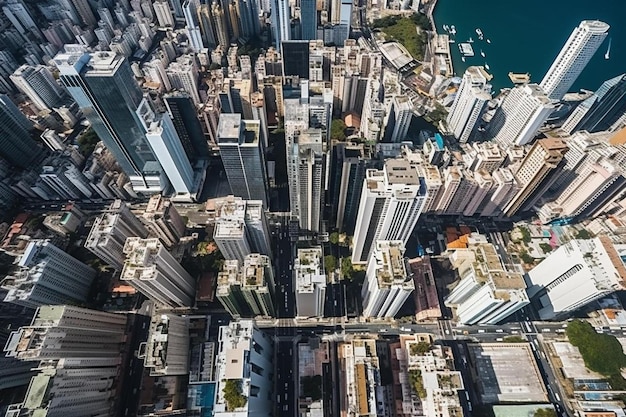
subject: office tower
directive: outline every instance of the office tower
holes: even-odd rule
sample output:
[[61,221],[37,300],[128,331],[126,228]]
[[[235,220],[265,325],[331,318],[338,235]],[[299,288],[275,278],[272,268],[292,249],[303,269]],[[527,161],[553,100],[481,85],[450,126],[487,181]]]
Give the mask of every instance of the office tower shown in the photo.
[[129,178],[136,192],[158,192],[165,188],[166,180],[145,136],[145,131],[136,112],[143,98],[142,92],[134,79],[130,66],[125,58],[112,52],[100,52],[92,54],[80,53],[58,54],[54,60],[59,69],[62,82],[79,105],[94,130],[115,158],[117,162]]
[[168,0],[169,3],[176,19],[179,19],[184,20],[184,14],[182,6],[182,1],[180,0]]
[[562,130],[569,134],[577,131],[582,130],[592,133],[596,132],[613,130],[621,128],[621,124],[614,126],[617,122],[623,119],[626,109],[626,74],[622,74],[604,82],[596,92],[577,106],[562,126]]
[[198,20],[203,43],[205,47],[211,49],[215,49],[218,44],[218,41],[216,36],[213,17],[211,13],[211,3],[207,2],[199,5],[198,10]]
[[163,101],[171,118],[182,145],[190,161],[207,158],[209,153],[208,145],[198,118],[193,102],[188,94],[180,92],[175,92],[164,96]]
[[509,168],[498,168],[492,175],[493,184],[492,186],[492,190],[487,196],[479,210],[480,210],[480,216],[491,216],[495,217],[501,215],[504,208],[518,191],[520,189],[514,176]]
[[276,49],[280,51],[282,42],[292,40],[291,31],[291,13],[290,2],[287,0],[272,0],[271,15],[271,26],[273,29],[273,35]]
[[524,145],[530,143],[534,138],[539,130],[556,107],[537,84],[527,84],[512,88],[494,115],[489,125],[489,135],[495,141],[506,147],[513,145]]
[[87,0],[71,0],[72,4],[78,13],[83,25],[92,27],[97,24],[97,20]]
[[120,278],[127,283],[135,288],[151,300],[157,304],[174,308],[188,308],[193,306],[195,299],[195,280],[165,248],[157,238],[144,239],[137,237],[128,238],[124,247],[124,252],[127,256]]
[[189,319],[186,317],[181,317],[174,314],[168,313],[163,314],[157,311],[152,314],[147,342],[145,342],[144,367],[149,369],[151,376],[155,377],[164,376],[185,375],[189,374]]
[[494,185],[494,181],[490,173],[484,170],[473,171],[475,172],[468,171],[468,175],[473,176],[473,182],[474,186],[473,191],[467,201],[465,208],[461,207],[464,216],[472,216],[476,214],[480,214],[480,210],[487,202],[487,198],[490,194]]
[[216,37],[219,45],[225,46],[229,45],[229,40],[226,17],[221,5],[217,1],[213,1],[211,8],[211,14],[213,18],[213,22],[215,29]]
[[293,152],[297,152],[298,164],[298,168],[296,181],[298,189],[298,201],[297,210],[291,210],[292,215],[296,215],[299,219],[301,229],[313,232],[318,232],[320,227],[320,218],[323,205],[323,197],[325,169],[325,163],[326,157],[323,151],[323,146],[322,133],[320,129],[309,129],[299,134],[293,148]]
[[608,34],[609,25],[600,21],[583,20],[579,25],[572,33],[542,80],[540,85],[549,99],[554,100],[561,100],[568,91],[602,43]]
[[234,19],[239,33],[237,37],[241,40],[247,40],[259,35],[260,31],[259,14],[258,5],[256,1],[250,0],[233,1],[234,7]]
[[190,201],[195,199],[195,193],[198,187],[194,182],[193,170],[190,162],[185,152],[174,126],[168,113],[156,114],[152,108],[152,104],[148,100],[150,99],[144,99],[140,105],[137,113],[146,132],[146,139],[153,153],[173,188],[177,198],[183,198]]
[[543,320],[550,320],[564,318],[570,313],[590,303],[616,291],[623,290],[626,276],[626,270],[622,260],[625,250],[624,245],[614,245],[605,235],[597,238],[587,240],[575,239],[559,247],[538,265],[528,272],[530,283],[527,291],[529,296],[538,308],[539,317]]
[[566,143],[560,139],[550,138],[538,140],[532,147],[522,162],[520,166],[514,175],[516,181],[520,189],[512,198],[510,202],[504,207],[503,212],[506,216],[511,217],[520,210],[532,207],[537,200],[543,193],[555,180],[555,173],[559,173],[563,165],[564,156],[568,149]]
[[425,164],[418,168],[419,175],[424,179],[425,186],[427,190],[427,195],[425,199],[422,211],[427,213],[435,211],[443,192],[443,181],[440,169],[435,166]]
[[465,72],[454,101],[447,116],[447,120],[448,128],[461,143],[465,143],[469,140],[474,138],[480,126],[480,121],[488,101],[491,100],[491,86],[488,82],[492,80],[492,75],[488,74],[482,66],[470,66]]
[[62,304],[70,302],[84,302],[89,292],[92,282],[96,275],[96,271],[55,246],[47,240],[33,240],[28,245],[18,263],[17,270],[14,275],[6,277],[3,281],[3,288],[8,290],[4,301],[32,308],[48,304]]
[[353,248],[352,262],[356,264],[362,264],[367,262],[377,240],[400,240],[406,244],[421,213],[427,194],[426,188],[416,169],[407,160],[391,159],[386,161],[383,170],[367,169],[363,186],[353,240]]
[[120,271],[126,258],[123,249],[127,239],[131,237],[137,237],[146,238],[148,235],[148,231],[138,218],[132,213],[127,205],[121,200],[115,200],[105,212],[94,220],[93,225],[84,246],[107,264]]
[[166,71],[171,88],[176,89],[183,90],[187,92],[193,100],[196,105],[201,104],[198,89],[198,70],[195,57],[188,55],[183,55],[185,56],[178,57],[176,61],[169,64]]
[[370,154],[371,150],[366,148],[361,144],[339,143],[333,146],[332,157],[330,169],[330,184],[329,188],[330,198],[330,216],[331,222],[339,231],[344,231],[350,235],[353,235],[366,169],[377,168],[383,163],[372,159]]
[[297,254],[293,268],[295,288],[296,304],[297,317],[321,317],[324,312],[324,305],[326,289],[326,276],[323,269],[322,262],[322,247],[313,247],[311,248],[301,248],[297,250]]
[[302,0],[300,3],[300,13],[301,35],[302,40],[317,40],[317,5],[315,0]]
[[77,167],[75,162],[67,157],[54,155],[46,160],[43,165],[39,176],[47,185],[55,191],[57,195],[63,199],[72,200],[79,200],[92,197],[95,193],[88,179]]
[[218,127],[218,145],[221,157],[231,190],[234,195],[246,199],[263,201],[264,206],[268,208],[268,201],[267,190],[268,184],[265,160],[259,135],[260,125],[258,121],[248,120],[242,120],[241,114],[221,114]]
[[265,102],[263,93],[259,91],[251,92],[250,100],[252,115],[252,119],[260,122],[260,128],[261,138],[264,149],[266,149],[269,147],[268,128],[267,115],[265,107]]
[[12,82],[41,110],[49,110],[63,105],[64,93],[62,89],[57,83],[48,69],[43,66],[35,66],[21,65],[10,77]]
[[406,137],[412,118],[413,111],[411,102],[408,96],[401,95],[403,96],[395,96],[390,104],[387,125],[385,129],[384,140],[386,142],[399,143],[406,139]]
[[3,13],[20,35],[22,35],[24,41],[30,40],[34,37],[39,40],[42,39],[42,35],[38,26],[24,3],[20,0],[7,0],[2,7]]
[[29,132],[32,130],[32,125],[9,98],[5,95],[0,95],[0,156],[7,160],[10,164],[22,168],[32,167],[42,156],[42,150],[32,138]]
[[305,40],[284,40],[281,44],[281,52],[283,67],[283,73],[285,77],[292,76],[297,76],[301,79],[309,79],[309,41]]
[[185,236],[186,230],[186,226],[184,221],[179,214],[174,205],[170,200],[159,195],[155,195],[150,198],[142,217],[146,224],[146,227],[152,237],[157,237],[169,250],[180,241],[181,237]]
[[196,53],[201,51],[204,47],[200,30],[198,19],[198,14],[197,10],[199,6],[199,0],[184,0],[182,7],[183,12],[186,23],[186,28],[190,46]]
[[213,237],[225,259],[235,259],[242,263],[245,257],[251,253],[258,253],[271,256],[269,240],[269,231],[262,203],[258,200],[244,200],[238,197],[230,196],[216,204],[215,228]]
[[153,6],[158,23],[160,27],[175,27],[175,22],[174,18],[170,9],[169,3],[165,0],[155,0]]
[[363,317],[393,318],[398,312],[415,288],[414,280],[408,276],[404,259],[405,248],[402,241],[384,241],[378,240],[367,264],[365,280],[362,290],[363,312]]
[[[252,320],[232,321],[228,326],[220,326],[218,342],[219,350],[216,359],[216,373],[215,403],[213,407],[213,417],[229,417],[234,414],[242,416],[255,415],[270,416],[276,405],[273,387],[274,351],[274,343],[271,337],[256,328]],[[246,399],[241,406],[235,407],[229,403],[224,393],[234,389],[239,390]]]
[[274,288],[275,284],[272,266],[268,256],[257,254],[249,254],[244,259],[243,266],[236,260],[227,260],[218,276],[216,296],[225,309],[235,318],[262,316],[271,317],[275,316],[274,303]]
[[54,305],[38,307],[30,326],[25,326],[12,333],[5,347],[8,356],[29,362],[39,372],[31,380],[23,402],[9,405],[8,415],[17,416],[106,416],[115,414],[115,399],[120,382],[117,378],[120,373],[123,346],[126,340],[126,316],[69,306]]
[[468,325],[474,325],[478,324],[491,325],[497,324],[529,304],[529,299],[526,293],[526,286],[523,276],[519,273],[506,270],[494,246],[486,241],[482,235],[478,238],[471,238],[467,248],[457,249],[449,256],[452,267],[458,271],[460,280],[445,301],[446,305],[454,309],[461,324]]
[[444,181],[442,193],[437,208],[437,212],[443,214],[461,214],[475,194],[477,186],[472,173],[461,166],[451,166],[444,169],[443,173]]

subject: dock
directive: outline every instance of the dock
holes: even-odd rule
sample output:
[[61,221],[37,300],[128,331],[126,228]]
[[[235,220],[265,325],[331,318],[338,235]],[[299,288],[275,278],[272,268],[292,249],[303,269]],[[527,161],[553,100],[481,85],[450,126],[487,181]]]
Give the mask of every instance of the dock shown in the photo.
[[437,70],[437,72],[447,77],[453,76],[453,71],[450,48],[449,35],[445,34],[435,34],[431,41],[431,49],[434,62],[434,66]]
[[508,75],[513,84],[526,84],[530,82],[530,74],[528,73],[517,73],[509,72]]

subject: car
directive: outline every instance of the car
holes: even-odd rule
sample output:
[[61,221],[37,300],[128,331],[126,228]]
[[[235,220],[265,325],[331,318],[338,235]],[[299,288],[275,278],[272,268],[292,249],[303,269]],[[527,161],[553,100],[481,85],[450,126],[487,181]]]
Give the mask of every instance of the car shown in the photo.
[[389,331],[386,329],[380,329],[379,332],[383,333]]

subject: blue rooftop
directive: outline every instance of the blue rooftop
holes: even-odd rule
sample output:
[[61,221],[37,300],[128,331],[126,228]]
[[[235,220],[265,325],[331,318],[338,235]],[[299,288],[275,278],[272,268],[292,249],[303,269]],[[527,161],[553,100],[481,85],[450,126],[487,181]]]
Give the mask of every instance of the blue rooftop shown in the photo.
[[439,150],[443,150],[444,148],[444,142],[442,137],[439,133],[435,133],[434,138]]

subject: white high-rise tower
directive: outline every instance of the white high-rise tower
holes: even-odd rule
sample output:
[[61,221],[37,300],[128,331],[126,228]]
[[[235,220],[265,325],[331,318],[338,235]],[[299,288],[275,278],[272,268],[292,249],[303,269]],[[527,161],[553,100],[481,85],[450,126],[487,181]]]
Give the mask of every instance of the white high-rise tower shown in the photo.
[[540,84],[549,98],[553,100],[560,100],[568,91],[602,43],[606,37],[610,26],[606,23],[596,20],[584,20],[574,30],[544,77]]
[[460,85],[454,102],[447,117],[448,128],[461,143],[466,143],[476,131],[478,127],[478,120],[482,115],[487,102],[491,99],[491,86],[488,82],[492,79],[492,76],[486,72],[482,66],[472,66],[467,68]]

